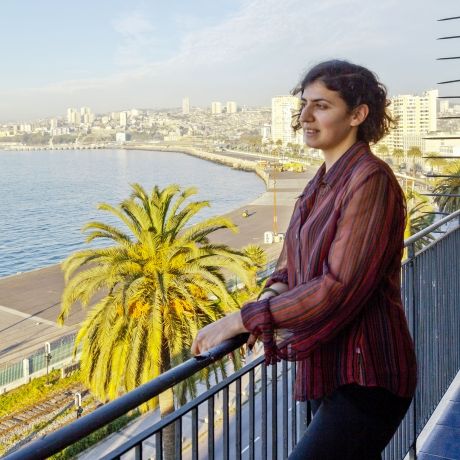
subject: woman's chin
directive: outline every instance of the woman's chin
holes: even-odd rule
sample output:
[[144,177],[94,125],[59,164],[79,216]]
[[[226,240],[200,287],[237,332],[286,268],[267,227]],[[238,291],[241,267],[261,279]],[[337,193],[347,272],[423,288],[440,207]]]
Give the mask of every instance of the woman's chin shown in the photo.
[[305,145],[309,147],[310,148],[319,149],[318,143],[317,141],[316,143],[314,139],[309,139],[307,136],[304,141]]

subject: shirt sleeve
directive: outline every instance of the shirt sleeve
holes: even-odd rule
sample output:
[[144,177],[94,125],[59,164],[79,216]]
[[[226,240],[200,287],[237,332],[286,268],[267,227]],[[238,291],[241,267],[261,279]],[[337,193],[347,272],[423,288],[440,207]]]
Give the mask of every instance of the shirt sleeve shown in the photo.
[[278,258],[277,264],[274,271],[268,278],[265,284],[265,287],[269,287],[273,284],[277,282],[281,282],[287,284],[288,284],[288,271],[287,267],[286,244],[286,238],[283,243],[283,247],[280,254]]
[[378,286],[387,269],[395,260],[399,264],[402,253],[404,224],[404,204],[402,196],[396,189],[397,183],[393,183],[386,173],[378,172],[371,175],[351,189],[343,203],[335,235],[324,263],[322,275],[302,284],[276,297],[246,304],[241,311],[244,325],[251,332],[261,337],[265,347],[267,362],[272,362],[276,355],[286,358],[276,346],[274,338],[274,329],[288,329],[291,333],[291,352],[305,357],[317,346],[330,340],[334,337],[355,318],[366,301]]

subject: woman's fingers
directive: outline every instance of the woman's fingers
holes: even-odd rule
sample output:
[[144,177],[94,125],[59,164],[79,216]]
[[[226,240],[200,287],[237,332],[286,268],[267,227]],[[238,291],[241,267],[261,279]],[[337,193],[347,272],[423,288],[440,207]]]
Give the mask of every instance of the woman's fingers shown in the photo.
[[249,350],[253,350],[252,349],[258,338],[258,337],[252,334],[251,333],[246,343],[247,346]]
[[225,340],[238,334],[246,331],[242,322],[240,312],[236,312],[206,326],[199,331],[191,347],[191,352],[195,355],[201,354],[216,346]]

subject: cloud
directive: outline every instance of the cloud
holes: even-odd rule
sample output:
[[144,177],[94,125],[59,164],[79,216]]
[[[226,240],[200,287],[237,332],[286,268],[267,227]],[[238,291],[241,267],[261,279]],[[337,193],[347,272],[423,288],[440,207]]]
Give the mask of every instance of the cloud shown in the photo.
[[[76,79],[52,83],[40,88],[29,88],[22,91],[42,91],[54,93],[69,93],[111,86],[117,86],[129,81],[190,70],[203,72],[218,67],[225,67],[254,58],[254,65],[264,68],[267,64],[273,66],[287,56],[298,56],[303,60],[305,55],[312,61],[329,56],[333,56],[363,48],[387,45],[389,38],[372,33],[381,14],[393,4],[393,0],[388,1],[382,6],[365,7],[360,0],[330,0],[326,2],[308,2],[304,0],[253,0],[244,4],[239,12],[214,25],[200,28],[185,34],[176,53],[165,59],[155,59],[152,52],[158,45],[155,26],[139,10],[111,21],[121,38],[116,54],[120,70],[110,75],[93,78]],[[271,62],[257,62],[258,56],[271,57]],[[376,9],[382,10],[376,15]],[[354,14],[343,14],[350,11]]]
[[157,45],[158,41],[155,37],[155,28],[151,22],[139,10],[119,17],[112,22],[113,27],[121,36],[121,40],[117,50],[117,63],[123,67],[137,67],[146,64],[151,49]]
[[[406,86],[412,87],[416,70],[411,63],[425,59],[430,45],[415,46],[422,38],[422,29],[429,11],[415,11],[413,1],[407,3],[388,0],[378,2],[363,2],[359,0],[328,0],[320,3],[309,0],[249,0],[242,2],[239,10],[212,23],[187,19],[186,27],[177,27],[181,19],[177,16],[172,37],[165,35],[165,24],[154,22],[165,19],[144,13],[145,5],[112,20],[112,27],[117,31],[118,41],[114,46],[118,70],[92,78],[82,78],[55,82],[39,88],[22,89],[21,105],[25,107],[27,100],[32,101],[34,93],[41,104],[47,94],[50,100],[58,97],[67,107],[84,98],[86,105],[93,102],[103,109],[126,103],[143,107],[154,107],[178,104],[183,94],[189,94],[196,104],[207,103],[209,98],[233,96],[249,104],[267,100],[276,92],[289,90],[302,70],[320,60],[335,57],[346,58],[371,67],[383,76],[388,84],[391,76],[398,88],[407,80]],[[418,80],[429,80],[425,73],[419,72]],[[410,11],[416,15],[408,25],[407,18]],[[401,62],[397,62],[397,55],[401,55]],[[406,65],[404,72],[399,68]]]

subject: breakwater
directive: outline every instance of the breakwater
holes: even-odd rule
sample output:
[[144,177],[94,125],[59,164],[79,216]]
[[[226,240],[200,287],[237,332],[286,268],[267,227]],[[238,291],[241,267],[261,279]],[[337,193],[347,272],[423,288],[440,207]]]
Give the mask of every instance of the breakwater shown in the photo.
[[246,160],[204,151],[194,147],[188,146],[173,145],[169,146],[161,145],[148,145],[144,144],[134,145],[132,144],[122,147],[128,150],[139,150],[169,152],[177,152],[189,155],[208,161],[231,167],[238,170],[249,171],[255,172],[264,182],[268,190],[269,187],[269,173],[259,166],[256,161]]

